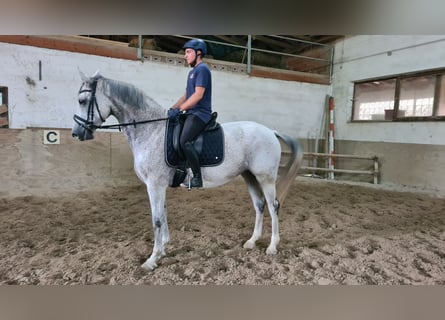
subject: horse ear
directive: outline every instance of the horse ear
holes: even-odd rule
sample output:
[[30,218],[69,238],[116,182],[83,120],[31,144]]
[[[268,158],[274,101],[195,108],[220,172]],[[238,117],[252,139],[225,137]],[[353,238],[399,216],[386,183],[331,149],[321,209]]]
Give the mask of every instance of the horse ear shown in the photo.
[[99,70],[95,70],[97,71],[90,77],[93,79],[97,79],[103,76],[100,75],[100,71]]
[[78,66],[78,70],[82,81],[85,82],[88,80],[87,76],[81,71],[79,67]]

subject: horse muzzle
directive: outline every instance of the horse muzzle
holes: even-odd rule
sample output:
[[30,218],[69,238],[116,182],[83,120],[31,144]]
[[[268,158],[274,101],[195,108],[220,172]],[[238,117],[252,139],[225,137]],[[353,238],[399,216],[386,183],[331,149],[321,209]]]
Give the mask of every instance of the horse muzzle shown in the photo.
[[94,135],[92,130],[78,126],[72,129],[72,135],[74,138],[78,138],[81,141],[90,140],[94,139]]
[[73,127],[72,134],[73,138],[77,138],[81,141],[94,139],[94,128],[91,124],[91,123],[84,119],[76,115],[74,115],[75,126]]

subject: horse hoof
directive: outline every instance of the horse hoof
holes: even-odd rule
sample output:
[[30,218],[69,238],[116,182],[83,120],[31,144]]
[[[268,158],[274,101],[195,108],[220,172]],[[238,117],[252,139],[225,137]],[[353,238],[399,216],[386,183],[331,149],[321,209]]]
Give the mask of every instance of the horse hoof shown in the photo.
[[254,249],[255,247],[255,243],[250,241],[249,241],[245,242],[245,243],[243,247],[246,249]]
[[152,262],[146,261],[145,263],[141,265],[142,268],[148,271],[151,271],[155,269],[156,267],[157,269],[157,264]]
[[268,247],[266,251],[266,254],[269,255],[275,255],[277,254],[277,250],[276,248]]

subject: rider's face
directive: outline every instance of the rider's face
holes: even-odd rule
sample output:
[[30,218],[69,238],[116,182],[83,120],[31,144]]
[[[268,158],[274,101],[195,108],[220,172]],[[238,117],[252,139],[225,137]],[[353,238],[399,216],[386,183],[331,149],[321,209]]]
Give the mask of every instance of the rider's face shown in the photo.
[[196,57],[196,53],[194,49],[188,48],[186,50],[185,48],[185,53],[184,57],[188,65],[191,65],[194,61]]

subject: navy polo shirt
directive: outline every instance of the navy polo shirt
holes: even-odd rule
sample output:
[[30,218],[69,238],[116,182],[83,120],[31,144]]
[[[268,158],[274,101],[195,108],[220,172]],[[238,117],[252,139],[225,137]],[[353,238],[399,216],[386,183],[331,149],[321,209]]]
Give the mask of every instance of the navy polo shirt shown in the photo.
[[187,100],[195,91],[195,87],[197,86],[205,88],[204,96],[194,107],[188,110],[188,112],[197,116],[206,123],[210,122],[212,112],[211,101],[212,88],[211,73],[209,67],[205,63],[201,63],[196,66],[189,72],[187,80],[186,95]]

